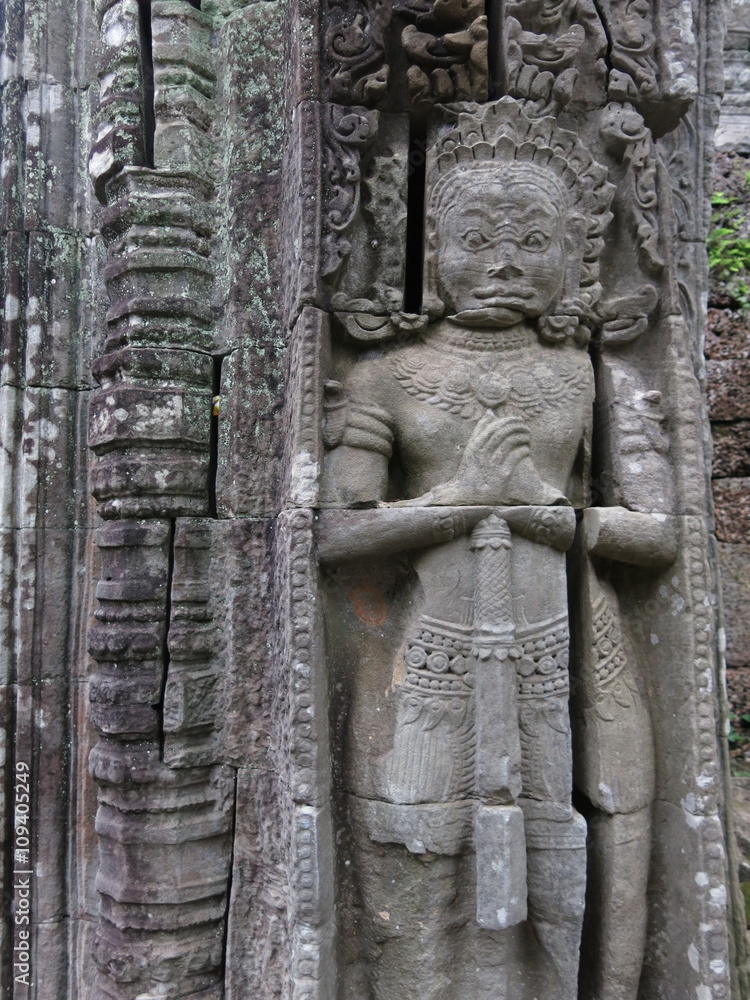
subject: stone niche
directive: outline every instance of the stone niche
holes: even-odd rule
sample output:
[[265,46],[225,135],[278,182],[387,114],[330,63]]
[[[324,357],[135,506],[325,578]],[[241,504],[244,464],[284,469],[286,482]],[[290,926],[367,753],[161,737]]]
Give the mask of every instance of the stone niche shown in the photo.
[[[3,605],[13,755],[30,765],[37,795],[32,952],[35,1000],[737,1000],[748,995],[744,923],[727,795],[726,727],[702,363],[712,139],[722,89],[720,4],[705,0],[194,0],[84,0],[68,5],[12,0],[2,89],[9,200],[3,227],[8,294],[29,294],[25,316],[6,308],[5,419],[18,446],[8,452],[7,600]],[[55,645],[55,670],[43,654],[53,618],[68,639]]]

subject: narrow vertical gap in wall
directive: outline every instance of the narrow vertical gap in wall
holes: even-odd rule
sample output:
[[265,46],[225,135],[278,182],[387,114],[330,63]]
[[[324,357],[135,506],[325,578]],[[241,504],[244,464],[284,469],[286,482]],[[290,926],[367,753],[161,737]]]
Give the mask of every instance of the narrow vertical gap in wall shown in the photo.
[[595,385],[594,428],[590,447],[591,451],[589,462],[589,481],[583,483],[584,491],[588,490],[589,495],[588,506],[599,506],[606,505],[607,480],[606,445],[602,431],[608,426],[607,418],[599,419],[601,415],[598,411],[597,401],[606,398],[601,383],[600,346],[598,333],[595,329],[589,345],[589,353],[594,374]]
[[171,659],[169,649],[169,635],[171,623],[172,603],[172,591],[174,572],[174,556],[176,525],[176,518],[170,518],[170,530],[168,542],[168,559],[165,606],[165,625],[162,652],[162,661],[163,667],[158,712],[159,739],[161,756],[163,760],[165,739],[164,730],[164,716],[165,694]]
[[208,499],[209,517],[218,518],[217,494],[219,426],[221,403],[221,379],[224,356],[213,357],[213,382],[212,386],[213,402],[210,429],[208,481]]
[[422,309],[424,259],[425,203],[426,124],[411,122],[408,161],[406,246],[403,307],[405,313],[420,314]]
[[224,979],[226,978],[227,963],[229,944],[229,929],[230,907],[232,895],[235,848],[238,790],[238,769],[234,768],[233,804],[231,814],[231,823],[229,833],[230,842],[229,853],[229,861],[226,894],[223,940],[222,945],[223,952],[221,966]]
[[143,86],[144,144],[144,152],[145,166],[151,168],[155,167],[154,152],[155,117],[154,102],[154,76],[151,13],[151,0],[139,0],[139,13]]
[[189,4],[194,8],[200,11],[201,9],[201,0],[188,0]]
[[495,100],[506,94],[507,88],[503,35],[503,0],[485,0],[485,11],[487,19],[488,35],[488,100]]

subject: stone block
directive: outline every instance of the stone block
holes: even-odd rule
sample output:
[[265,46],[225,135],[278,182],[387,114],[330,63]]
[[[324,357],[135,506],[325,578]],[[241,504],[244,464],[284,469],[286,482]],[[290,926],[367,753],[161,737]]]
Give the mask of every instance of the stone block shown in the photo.
[[91,315],[91,299],[82,288],[84,282],[95,275],[95,246],[78,235],[73,235],[57,230],[31,232],[28,239],[27,288],[25,323],[25,377],[28,385],[78,389],[91,387],[93,383],[90,372],[92,327],[95,317]]
[[323,392],[324,372],[330,353],[329,315],[311,307],[304,307],[290,335],[289,381],[286,391],[285,414],[285,438],[288,442],[282,474],[282,493],[284,505],[315,507],[318,503],[320,483],[323,464]]
[[750,360],[728,359],[726,360],[709,360],[706,364],[707,386],[707,398],[710,420],[715,421],[726,421],[746,419],[750,418]]
[[747,361],[750,357],[750,325],[742,312],[738,310],[712,308],[708,310],[705,350],[707,359],[720,361],[737,359]]
[[320,50],[315,28],[320,22],[320,0],[295,0],[285,5],[285,18],[283,35],[285,44],[284,64],[286,69],[285,90],[285,104],[288,109],[294,109],[303,100],[315,100],[319,98],[320,86]]
[[715,479],[726,479],[750,476],[750,420],[739,420],[731,423],[713,422],[712,427],[713,453],[712,474]]
[[475,824],[475,844],[477,871],[477,921],[480,926],[492,930],[504,930],[524,921],[527,916],[527,888],[526,849],[523,813],[517,806],[480,806],[477,810]]
[[717,538],[722,542],[741,543],[746,542],[750,535],[750,478],[716,478],[712,482],[715,513]]
[[274,639],[276,644],[272,655],[275,677],[272,682],[277,688],[288,692],[288,701],[284,701],[280,723],[288,734],[288,776],[290,797],[299,805],[320,806],[328,801],[331,763],[329,751],[328,713],[325,671],[323,667],[323,633],[322,610],[316,596],[317,567],[314,549],[312,510],[283,511],[276,521],[274,533],[274,592],[279,603],[282,625]]
[[76,217],[77,201],[76,195],[77,181],[85,183],[85,177],[78,177],[79,160],[77,146],[76,120],[77,116],[77,93],[58,83],[39,83],[27,88],[24,106],[25,129],[24,172],[24,225],[27,230],[72,229],[79,222]]
[[48,528],[71,527],[88,523],[89,498],[80,485],[85,481],[86,459],[84,426],[88,394],[74,390],[53,388],[29,388],[23,392],[18,428],[15,481],[18,498],[14,523],[21,527],[44,526]]
[[0,370],[0,386],[22,386],[24,379],[24,315],[25,299],[24,286],[27,252],[27,242],[24,234],[17,232],[5,233],[0,242],[0,263],[2,267],[2,287],[0,291],[3,300],[2,331],[2,366]]
[[284,217],[287,221],[289,236],[283,246],[282,273],[286,324],[291,326],[305,304],[321,304],[319,278],[322,255],[322,202],[321,177],[323,162],[322,134],[319,105],[310,101],[303,101],[294,110],[284,151],[283,178]]
[[30,80],[65,85],[69,85],[72,81],[76,51],[76,36],[80,16],[77,4],[68,3],[64,0],[26,0],[23,20],[24,44],[23,74]]
[[718,545],[726,638],[726,660],[728,665],[736,667],[750,665],[750,541],[732,543],[720,542]]
[[4,9],[4,15],[0,29],[5,62],[3,78],[20,77],[22,73],[24,10],[26,0],[9,0]]
[[[221,699],[226,668],[222,652],[222,634],[209,603],[216,589],[211,581],[220,574],[211,571],[212,528],[213,522],[201,519],[180,519],[175,526],[170,622],[167,640],[170,657],[163,695],[162,721],[164,736],[164,761],[170,765],[183,767],[214,762],[222,756],[216,745],[221,718],[226,722],[239,710],[230,698],[227,702],[227,714],[222,711]],[[216,558],[222,561],[226,553],[222,547]]]
[[279,500],[281,472],[280,462],[281,456],[280,416],[283,404],[283,381],[286,358],[286,345],[279,337],[269,337],[231,353],[223,362],[221,380],[221,405],[218,434],[218,468],[216,484],[217,508],[221,517],[266,516],[277,508]]
[[100,25],[101,49],[99,67],[99,108],[97,116],[97,126],[88,161],[88,170],[98,198],[103,204],[107,201],[106,182],[127,165],[143,165],[146,155],[145,108],[140,83],[143,78],[143,67],[141,58],[139,9],[136,0],[117,0],[117,2],[103,4]]
[[[720,821],[718,815],[701,815],[692,811],[688,802],[682,804],[657,800],[654,809],[655,844],[650,891],[653,909],[646,944],[646,953],[640,988],[647,993],[657,988],[656,984],[667,979],[675,995],[698,995],[699,989],[709,996],[716,990],[728,997],[727,938],[727,880],[726,857]],[[685,857],[692,858],[691,877],[686,877]],[[690,928],[687,945],[686,928]]]
[[[291,819],[276,770],[256,767],[240,767],[237,772],[236,820],[231,881],[231,896],[228,909],[225,988],[227,1000],[242,1000],[249,996],[262,996],[264,990],[280,993],[287,973],[286,954],[287,940],[284,924],[286,909],[283,885],[273,871],[286,862],[287,848],[281,826]],[[253,926],[253,937],[261,947],[247,949],[247,929]]]
[[[222,205],[223,223],[227,230],[228,257],[233,263],[221,280],[225,306],[220,330],[225,349],[241,346],[264,345],[280,341],[281,281],[281,167],[285,118],[283,54],[282,6],[277,2],[249,5],[220,29],[219,57],[227,67],[225,86],[216,99],[226,111],[226,125],[218,140],[223,150],[227,173],[226,198]],[[255,53],[251,62],[246,59],[246,50]]]
[[210,17],[190,5],[172,0],[161,0],[151,6],[152,51],[155,92],[154,97],[155,130],[154,139],[154,164],[161,169],[187,170],[211,180],[214,170],[215,145],[210,133],[214,117],[213,93],[214,87],[214,65]]
[[[2,152],[2,162],[6,165],[3,173],[2,184],[3,197],[0,209],[0,221],[3,233],[10,231],[23,232],[23,207],[24,185],[23,165],[25,146],[23,103],[23,82],[18,79],[5,79],[0,88],[0,121],[2,125],[2,132],[0,136],[0,148]],[[10,8],[6,7],[5,27],[7,27]],[[4,54],[8,59],[8,50]]]
[[471,849],[474,844],[474,821],[476,813],[475,803],[464,801],[445,803],[428,803],[403,805],[362,798],[350,795],[348,799],[350,814],[355,825],[360,828],[361,834],[378,843],[402,843],[411,853],[422,854],[428,852],[446,855],[457,855]]

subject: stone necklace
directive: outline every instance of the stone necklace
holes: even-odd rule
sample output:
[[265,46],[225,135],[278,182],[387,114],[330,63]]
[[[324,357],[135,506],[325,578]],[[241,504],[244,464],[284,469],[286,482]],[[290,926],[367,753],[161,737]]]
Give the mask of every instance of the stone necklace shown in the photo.
[[[555,361],[540,360],[531,363],[526,359],[507,357],[498,358],[498,352],[516,354],[536,341],[533,331],[524,331],[528,336],[499,339],[497,332],[487,333],[484,338],[475,335],[456,344],[454,337],[433,335],[421,348],[398,351],[390,357],[395,378],[410,395],[465,419],[477,421],[488,409],[493,410],[507,403],[526,415],[538,415],[545,409],[572,402],[592,383],[590,366],[582,364],[578,356],[571,357],[550,347]],[[481,357],[471,357],[468,352],[481,352]]]

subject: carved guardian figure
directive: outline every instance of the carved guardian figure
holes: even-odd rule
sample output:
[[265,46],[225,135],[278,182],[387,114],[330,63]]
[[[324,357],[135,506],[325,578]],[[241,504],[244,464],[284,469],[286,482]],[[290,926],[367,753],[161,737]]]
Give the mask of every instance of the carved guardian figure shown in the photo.
[[[571,805],[573,767],[569,707],[569,639],[565,553],[575,535],[574,507],[586,506],[595,378],[585,346],[599,293],[597,260],[613,191],[605,173],[577,138],[550,119],[527,119],[518,101],[507,98],[461,114],[435,141],[428,164],[426,306],[432,322],[410,343],[371,352],[353,365],[328,423],[327,503],[353,507],[380,506],[367,518],[366,537],[350,530],[338,556],[353,559],[375,550],[413,552],[401,640],[388,661],[365,651],[351,667],[348,750],[342,774],[355,835],[356,876],[371,954],[367,989],[374,1000],[409,996],[444,1000],[479,995],[494,999],[540,996],[576,1000],[586,878],[586,823]],[[620,981],[607,996],[636,997],[627,983],[638,980],[643,935],[629,929]],[[645,804],[652,793],[650,731],[644,712],[640,713],[642,763]],[[645,886],[638,882],[638,920],[645,914]],[[450,515],[420,515],[418,508],[447,508]],[[639,698],[632,671],[622,679]],[[615,928],[610,945],[617,953],[622,936]],[[639,842],[648,858],[648,828]]]

